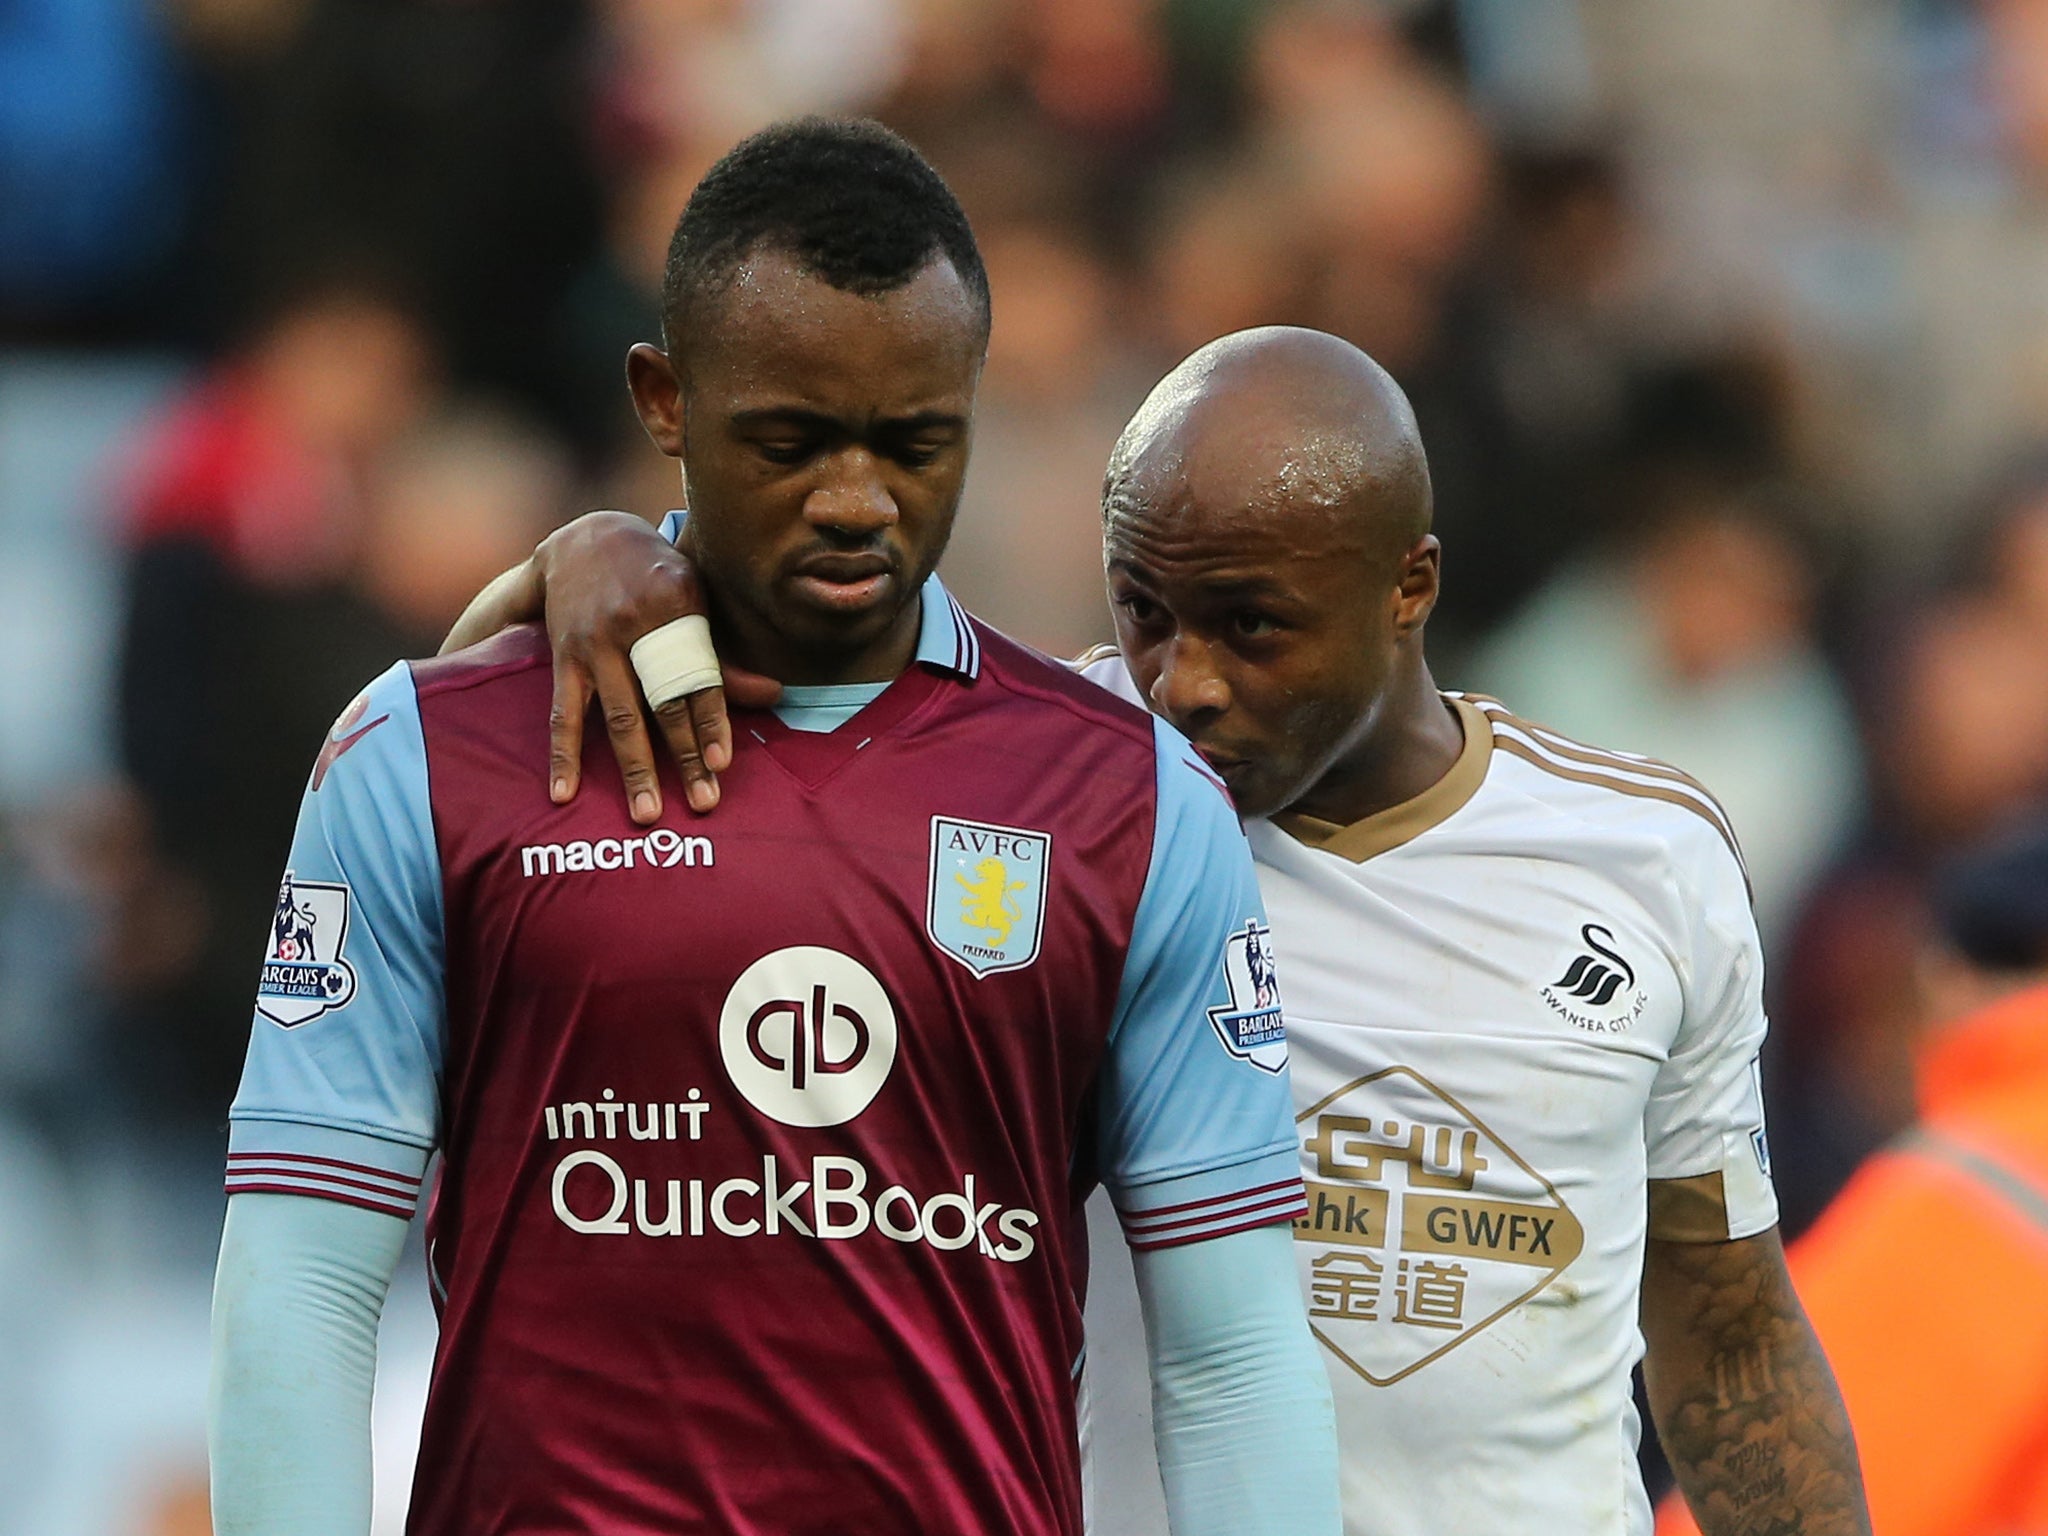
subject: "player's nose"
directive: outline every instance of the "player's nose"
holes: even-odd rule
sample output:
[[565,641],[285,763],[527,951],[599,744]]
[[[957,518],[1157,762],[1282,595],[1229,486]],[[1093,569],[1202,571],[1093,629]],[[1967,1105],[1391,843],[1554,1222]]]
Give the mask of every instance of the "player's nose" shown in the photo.
[[899,510],[876,455],[863,447],[857,446],[830,456],[823,467],[823,475],[804,503],[804,518],[815,527],[853,538],[865,538],[897,522]]
[[1161,648],[1161,667],[1149,690],[1150,701],[1170,722],[1183,729],[1228,710],[1231,700],[1229,687],[1215,667],[1210,649],[1201,639],[1181,632]]

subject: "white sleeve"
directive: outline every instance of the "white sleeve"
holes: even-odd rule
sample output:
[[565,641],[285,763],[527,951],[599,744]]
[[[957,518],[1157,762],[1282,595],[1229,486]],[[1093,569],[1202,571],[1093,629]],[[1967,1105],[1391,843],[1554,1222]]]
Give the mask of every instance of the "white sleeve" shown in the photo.
[[407,1223],[395,1216],[306,1194],[243,1193],[230,1197],[217,1270],[213,1306],[213,1368],[207,1408],[213,1526],[219,1536],[367,1536],[372,1518],[371,1403],[380,1312],[401,1252]]
[[1682,943],[1683,1013],[1670,1053],[1655,1077],[1644,1122],[1650,1192],[1649,1236],[1682,1241],[1724,1241],[1752,1236],[1773,1226],[1778,1218],[1765,1127],[1759,1060],[1766,1033],[1761,947],[1741,868],[1731,850],[1703,827],[1698,840],[1679,851],[1677,874],[1686,905]]
[[1172,1536],[1338,1536],[1341,1526],[1338,1459],[1330,1384],[1310,1330],[1296,1273],[1291,1228],[1269,1225],[1173,1247],[1132,1251],[1152,1373],[1154,1431]]

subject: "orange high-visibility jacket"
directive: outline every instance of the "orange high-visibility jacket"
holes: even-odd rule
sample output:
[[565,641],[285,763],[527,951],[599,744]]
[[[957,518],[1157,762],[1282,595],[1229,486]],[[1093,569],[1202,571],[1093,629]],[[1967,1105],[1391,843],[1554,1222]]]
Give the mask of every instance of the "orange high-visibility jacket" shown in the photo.
[[[2048,1536],[2048,987],[2029,989],[1941,1030],[1923,1053],[1920,1075],[1921,1124],[1865,1165],[1791,1254],[1790,1267],[1802,1300],[1836,1373],[1854,1427],[1876,1536]],[[1657,1536],[1685,1536],[1698,1530],[1675,1495],[1660,1512]]]

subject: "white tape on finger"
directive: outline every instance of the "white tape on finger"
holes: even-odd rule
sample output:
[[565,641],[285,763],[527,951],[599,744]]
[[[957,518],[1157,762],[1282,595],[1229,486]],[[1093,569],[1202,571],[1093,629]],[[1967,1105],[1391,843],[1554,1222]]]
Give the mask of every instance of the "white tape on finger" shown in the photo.
[[707,619],[700,615],[688,615],[671,621],[644,635],[631,646],[629,655],[649,705],[657,709],[677,699],[721,684],[721,673],[710,635]]

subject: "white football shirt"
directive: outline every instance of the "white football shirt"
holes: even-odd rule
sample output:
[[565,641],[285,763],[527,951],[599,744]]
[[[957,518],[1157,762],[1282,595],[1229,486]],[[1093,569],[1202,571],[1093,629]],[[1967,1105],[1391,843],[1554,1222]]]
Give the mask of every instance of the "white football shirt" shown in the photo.
[[[1646,1234],[1703,1242],[1753,1236],[1776,1222],[1756,1063],[1765,1032],[1760,952],[1735,839],[1717,803],[1682,773],[1646,759],[1587,747],[1517,718],[1495,700],[1447,696],[1465,731],[1465,748],[1449,775],[1416,799],[1345,828],[1289,814],[1248,828],[1283,974],[1308,1211],[1294,1231],[1301,1276],[1333,1386],[1343,1453],[1346,1530],[1356,1535],[1637,1536],[1653,1523],[1637,1471],[1630,1370],[1643,1351],[1636,1315]],[[1092,1503],[1103,1536],[1145,1529],[1125,1436],[1094,1413]],[[1099,1252],[1090,1294],[1092,1396],[1130,1353],[1121,1256]],[[1119,659],[1089,666],[1090,677],[1134,697]]]

